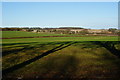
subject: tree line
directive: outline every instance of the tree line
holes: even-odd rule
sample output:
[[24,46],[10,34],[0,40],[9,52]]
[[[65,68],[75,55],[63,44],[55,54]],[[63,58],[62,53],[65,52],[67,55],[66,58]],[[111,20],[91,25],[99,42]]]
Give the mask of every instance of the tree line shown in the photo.
[[[83,35],[90,34],[94,34],[94,33],[90,33],[88,30],[88,29],[81,28],[71,27],[67,27],[53,28],[47,28],[33,27],[22,27],[24,28],[13,27],[11,28],[8,27],[4,28],[0,28],[0,31],[21,31],[34,32],[45,32],[52,33],[65,34],[79,34]],[[120,30],[119,30],[115,28],[109,28],[107,31],[111,32],[111,34],[118,34],[119,35],[120,34]],[[100,33],[96,33],[95,34],[99,35],[100,34],[108,34],[108,33],[104,31]],[[75,31],[71,31],[72,29],[77,30]],[[81,31],[77,31],[79,28],[79,30],[82,29]]]

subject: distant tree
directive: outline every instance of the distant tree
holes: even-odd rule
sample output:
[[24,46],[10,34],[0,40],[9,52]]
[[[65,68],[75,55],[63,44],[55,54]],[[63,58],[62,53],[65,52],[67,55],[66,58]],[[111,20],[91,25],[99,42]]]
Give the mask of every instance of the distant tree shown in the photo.
[[1,28],[2,31],[21,31],[23,29],[21,28],[13,27],[15,28],[9,28],[5,27],[7,28]]
[[117,33],[118,35],[119,37],[120,35],[120,31],[119,29]]
[[113,33],[116,33],[117,29],[115,28],[110,28],[107,30]]
[[85,30],[80,31],[79,34],[80,34],[84,35],[89,33],[88,30],[85,29]]
[[83,29],[85,28],[77,27],[59,27],[59,29]]

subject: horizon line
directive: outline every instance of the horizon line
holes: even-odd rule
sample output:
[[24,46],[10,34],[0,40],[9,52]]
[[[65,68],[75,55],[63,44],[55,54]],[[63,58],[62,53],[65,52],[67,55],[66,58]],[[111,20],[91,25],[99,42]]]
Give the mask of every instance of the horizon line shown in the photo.
[[0,26],[2,28],[10,28],[15,27],[22,28],[27,27],[32,28],[36,27],[45,28],[54,28],[67,27],[76,27],[80,28],[93,29],[104,29],[115,28],[119,29],[119,27],[114,27],[102,28],[89,27],[83,26]]

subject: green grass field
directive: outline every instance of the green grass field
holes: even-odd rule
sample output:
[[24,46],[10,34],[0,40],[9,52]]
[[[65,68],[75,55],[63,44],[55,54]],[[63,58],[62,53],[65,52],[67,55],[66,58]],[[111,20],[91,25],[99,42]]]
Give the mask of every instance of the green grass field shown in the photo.
[[[47,38],[19,38],[19,39],[4,39],[2,40],[3,43],[12,43],[13,42],[13,43],[21,43],[21,42],[23,43],[23,42],[54,42],[55,41],[55,42],[58,42],[58,41],[118,41],[118,36],[81,36],[81,37],[74,37],[74,36],[76,36],[76,35],[72,35],[73,37],[71,37],[71,35],[67,35],[67,34],[66,35],[65,34],[48,34],[48,33],[44,33],[44,34],[43,33],[21,32],[21,31],[4,31],[2,32],[2,38],[14,38],[14,37],[35,37],[35,36],[70,36],[70,37],[47,37]],[[79,36],[78,34],[77,36]]]
[[[80,79],[90,79],[94,80],[98,79],[102,80],[106,79],[119,80],[120,78],[119,76],[120,72],[120,59],[116,56],[114,55],[108,50],[104,47],[94,43],[94,41],[118,41],[117,37],[113,36],[106,36],[108,37],[102,36],[96,36],[92,37],[54,37],[40,38],[36,38],[16,39],[3,39],[2,42],[2,62],[3,62],[2,66],[3,72],[3,79],[7,79],[11,78],[18,79],[27,79],[46,78],[44,79],[61,78]],[[119,44],[114,45],[119,49]],[[7,32],[5,35],[8,36]],[[30,33],[33,34],[35,33]]]
[[2,42],[5,43],[18,43],[31,42],[52,42],[65,41],[118,41],[118,39],[115,35],[115,38],[114,36],[112,37],[108,36],[110,37],[101,36],[103,37],[55,37],[41,38],[32,38],[18,39],[3,39]]
[[17,37],[29,37],[42,36],[64,36],[64,34],[54,34],[50,33],[52,34],[48,33],[35,33],[31,32],[17,31],[2,31],[2,37],[4,38]]
[[[76,34],[71,35],[67,34],[56,34],[50,33],[52,34],[48,33],[36,33],[30,32],[16,31],[2,31],[2,38],[8,38],[23,37],[30,37],[45,36],[71,36],[69,37],[52,37],[48,38],[50,37],[46,38],[42,38],[38,39],[39,38],[30,39],[32,38],[28,39],[23,39],[25,40],[21,39],[16,39],[16,41],[20,41],[21,40],[26,41],[30,40],[28,41],[45,41],[43,40],[47,41],[51,40],[49,41],[56,41],[54,40],[59,41],[118,41],[118,36],[83,36]],[[3,40],[4,43],[4,41],[8,41],[10,40]],[[81,36],[79,37],[74,37],[75,36]],[[15,40],[13,39],[12,41],[11,39],[10,42]],[[73,37],[71,37],[72,35]]]

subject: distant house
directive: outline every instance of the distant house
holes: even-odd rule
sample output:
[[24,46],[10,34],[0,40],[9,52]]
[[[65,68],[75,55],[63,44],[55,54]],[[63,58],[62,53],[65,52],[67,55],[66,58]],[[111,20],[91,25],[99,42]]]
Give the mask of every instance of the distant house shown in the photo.
[[76,32],[74,33],[80,32],[86,29],[72,29],[69,31]]
[[37,32],[39,30],[34,30],[31,32]]
[[27,29],[22,29],[22,31],[27,31]]

